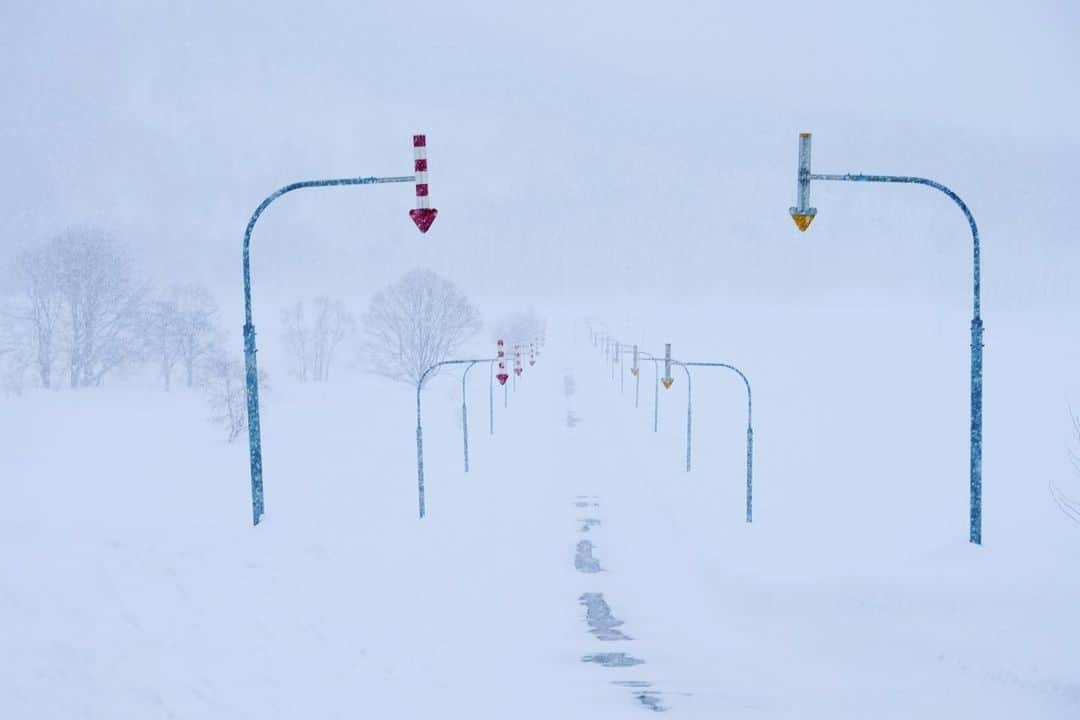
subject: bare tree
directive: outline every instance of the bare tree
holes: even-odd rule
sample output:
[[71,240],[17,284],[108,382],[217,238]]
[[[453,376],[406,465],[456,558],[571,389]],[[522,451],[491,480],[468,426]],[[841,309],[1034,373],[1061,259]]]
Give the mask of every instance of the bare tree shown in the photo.
[[184,368],[187,388],[193,387],[199,364],[208,358],[220,339],[220,333],[217,327],[218,306],[209,290],[202,285],[191,283],[173,286],[171,293],[171,300],[175,305],[177,313],[176,339],[180,360]]
[[313,380],[324,381],[328,380],[333,359],[337,350],[343,341],[356,331],[356,319],[340,300],[322,296],[314,299],[315,317],[311,335],[312,339],[312,362]]
[[152,301],[145,315],[145,339],[148,353],[157,362],[165,390],[170,391],[172,373],[180,358],[179,337],[179,311],[175,302],[170,299]]
[[5,335],[9,353],[18,354],[22,360],[32,362],[42,388],[52,388],[53,373],[61,346],[60,334],[63,330],[63,300],[59,290],[56,259],[49,246],[21,252],[17,255],[14,266],[15,283],[20,295],[5,309]]
[[363,352],[371,371],[392,379],[416,384],[426,368],[445,359],[480,328],[480,316],[478,311],[452,282],[430,271],[417,269],[410,272],[374,296],[364,320],[365,339]]
[[187,387],[194,386],[199,363],[209,355],[220,339],[220,334],[216,326],[217,305],[209,291],[203,286],[196,284],[178,284],[171,287],[166,297],[150,303],[144,315],[144,341],[148,355],[158,366],[165,390],[169,391],[174,370],[178,365],[184,367]]
[[15,278],[19,296],[5,314],[13,324],[10,335],[17,339],[23,360],[33,366],[40,383],[45,389],[54,386],[54,372],[65,353],[70,385],[76,387],[100,384],[106,374],[139,354],[141,348],[138,340],[144,291],[134,285],[127,253],[102,231],[88,228],[72,228],[57,236],[41,247],[20,253],[15,261]]
[[45,249],[49,270],[53,275],[66,319],[69,381],[72,388],[99,385],[107,373],[138,355],[139,345],[137,341],[145,295],[145,289],[134,284],[128,254],[110,237],[100,230],[89,228],[75,228],[66,231],[49,242]]
[[310,356],[311,356],[309,334],[302,301],[298,302],[284,309],[281,315],[283,330],[283,336],[292,364],[290,374],[305,383],[309,378]]
[[312,380],[318,382],[328,380],[334,357],[342,342],[355,331],[356,321],[352,314],[340,300],[323,296],[314,299],[314,316],[310,324],[306,320],[303,303],[299,301],[282,312],[283,335],[293,363],[292,374],[302,381]]

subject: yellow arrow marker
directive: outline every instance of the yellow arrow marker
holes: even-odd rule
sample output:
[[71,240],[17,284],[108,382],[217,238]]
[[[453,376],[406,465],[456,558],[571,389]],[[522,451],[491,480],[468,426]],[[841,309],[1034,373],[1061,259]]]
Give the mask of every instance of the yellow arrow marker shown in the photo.
[[674,382],[674,378],[662,378],[660,382],[664,385],[665,389],[669,389]]
[[815,216],[814,214],[809,214],[791,213],[791,216],[799,230],[805,232],[809,227]]

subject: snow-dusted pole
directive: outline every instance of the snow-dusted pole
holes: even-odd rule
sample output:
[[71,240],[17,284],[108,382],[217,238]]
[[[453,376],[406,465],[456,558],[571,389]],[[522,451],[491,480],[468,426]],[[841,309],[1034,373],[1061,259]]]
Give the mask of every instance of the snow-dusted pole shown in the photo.
[[665,361],[664,375],[661,381],[666,389],[670,388],[674,381],[671,375],[671,366],[672,362],[671,351],[671,343],[665,343],[665,352],[664,363]]
[[447,360],[435,363],[424,370],[417,382],[416,391],[417,424],[416,428],[417,448],[417,468],[419,516],[421,520],[425,515],[425,499],[422,427],[421,392],[428,375],[433,371],[442,366],[467,364],[471,365],[482,362],[494,361],[494,358],[481,358],[477,359]]
[[639,351],[641,355],[651,360],[654,368],[654,414],[653,431],[658,433],[658,404],[660,383],[659,366],[660,359],[650,353]]
[[676,360],[670,360],[670,364],[680,366],[686,374],[688,391],[687,396],[687,414],[686,437],[686,471],[691,472],[692,430],[692,377],[687,365]]
[[[245,229],[243,240],[242,256],[245,321],[243,328],[245,364],[245,389],[248,418],[249,454],[252,496],[253,524],[258,525],[264,513],[264,502],[260,412],[257,363],[256,333],[253,321],[250,262],[250,247],[252,232],[259,218],[269,205],[283,195],[301,189],[361,185],[418,182],[418,175],[391,177],[360,177],[303,181],[290,184],[280,188],[263,200],[254,211]],[[436,210],[428,208],[419,215],[410,213],[421,232],[426,232],[435,218]],[[414,136],[414,146],[417,138],[422,136]],[[414,169],[420,165],[414,163]]]
[[464,464],[464,472],[469,473],[468,432],[467,403],[467,379],[469,371],[481,360],[469,364],[464,371],[462,377],[462,418],[463,440]]
[[981,286],[981,262],[979,233],[974,215],[958,194],[941,183],[923,177],[855,174],[816,174],[811,172],[810,153],[811,133],[801,133],[799,140],[799,156],[797,206],[790,208],[789,212],[800,230],[805,232],[816,215],[816,209],[808,205],[811,180],[913,184],[924,185],[940,191],[953,201],[964,214],[971,232],[973,244],[973,313],[970,328],[970,384],[969,541],[974,544],[981,544],[982,434],[983,358],[983,326],[980,310]]
[[635,409],[639,408],[640,390],[640,378],[639,355],[639,350],[636,344],[633,347],[633,364],[631,372],[635,379]]
[[514,345],[514,362],[511,375],[511,383],[512,389],[516,394],[516,386],[517,378],[520,374],[519,369],[518,350],[518,346]]
[[625,362],[621,359],[622,349],[622,344],[617,345],[617,350],[615,358],[615,363],[619,366],[620,386],[620,395],[624,394],[625,388]]
[[638,356],[644,357],[650,360],[654,367],[654,419],[653,428],[654,432],[658,432],[658,403],[660,382],[659,367],[660,359],[648,352],[638,350],[635,345],[635,351]]
[[752,394],[750,382],[745,374],[735,366],[725,363],[703,362],[686,362],[685,366],[694,367],[721,368],[730,370],[738,374],[745,386],[747,394],[747,419],[746,442],[746,522],[752,522],[752,497],[753,439],[752,416]]
[[654,366],[654,433],[658,432],[658,403],[660,382],[659,379],[659,362],[657,358],[649,354]]
[[493,436],[494,432],[493,390],[494,383],[493,380],[495,363],[491,362],[489,365],[489,435]]

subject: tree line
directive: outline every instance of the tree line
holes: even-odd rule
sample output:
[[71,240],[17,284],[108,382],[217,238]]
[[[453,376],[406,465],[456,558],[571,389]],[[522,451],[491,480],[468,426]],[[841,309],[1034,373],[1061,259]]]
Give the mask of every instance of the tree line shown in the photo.
[[[210,401],[214,419],[226,427],[231,440],[245,428],[246,412],[240,344],[233,353],[220,323],[218,306],[210,289],[196,282],[179,282],[157,291],[139,278],[127,249],[106,231],[91,227],[72,227],[38,246],[17,253],[10,261],[12,295],[0,300],[0,367],[7,390],[21,391],[28,383],[46,389],[98,387],[113,375],[132,370],[151,370],[167,392],[178,383],[205,391]],[[300,382],[325,382],[343,366],[357,367],[393,380],[415,384],[426,367],[450,357],[482,328],[480,311],[454,283],[428,270],[417,268],[375,293],[359,320],[342,300],[326,296],[293,303],[281,312],[279,337],[288,362],[288,373]],[[498,326],[515,335],[537,319],[520,314],[506,318]]]
[[160,296],[154,296],[148,284],[137,281],[128,252],[104,231],[94,228],[70,228],[39,246],[17,253],[12,263],[14,294],[0,310],[0,336],[6,352],[8,387],[21,388],[28,373],[46,390],[64,385],[74,388],[101,386],[108,375],[137,364],[155,363],[167,390],[178,367],[182,369],[187,386],[195,386],[198,366],[218,345],[220,337],[216,324],[217,305],[207,289],[197,284],[176,284]]

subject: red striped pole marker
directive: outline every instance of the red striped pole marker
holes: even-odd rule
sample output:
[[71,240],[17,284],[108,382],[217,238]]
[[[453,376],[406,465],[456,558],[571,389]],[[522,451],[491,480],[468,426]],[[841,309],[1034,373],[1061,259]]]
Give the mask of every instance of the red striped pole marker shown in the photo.
[[430,207],[427,170],[428,170],[426,151],[426,134],[413,135],[414,159],[414,169],[415,175],[417,208],[409,211],[410,216],[422,234],[426,233],[436,219],[438,210]]
[[506,369],[505,361],[504,342],[501,338],[497,341],[498,372],[495,377],[499,381],[500,385],[504,385],[508,379],[509,375]]
[[515,345],[515,353],[514,368],[514,372],[516,376],[521,376],[523,371],[521,359],[520,345]]

